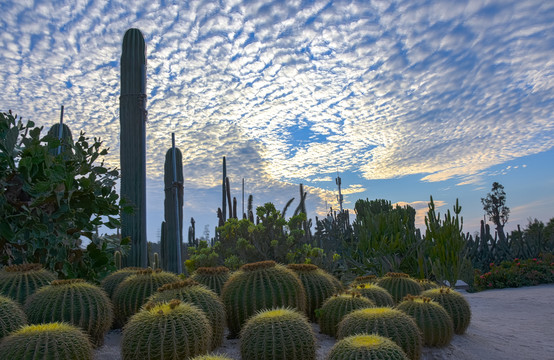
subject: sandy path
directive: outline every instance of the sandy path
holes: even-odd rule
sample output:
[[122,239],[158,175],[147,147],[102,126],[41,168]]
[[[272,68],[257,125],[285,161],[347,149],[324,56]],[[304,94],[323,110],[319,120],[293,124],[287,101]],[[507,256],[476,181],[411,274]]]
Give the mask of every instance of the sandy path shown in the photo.
[[[435,359],[478,360],[483,359],[492,360],[513,359],[554,360],[554,284],[548,284],[525,288],[490,290],[478,293],[470,293],[462,292],[469,302],[472,310],[472,319],[469,327],[464,335],[455,335],[451,343],[446,348],[424,348],[422,359],[427,360]],[[95,360],[114,360],[121,359],[119,344],[121,336],[120,332],[110,332],[106,337],[106,344],[95,351]],[[318,325],[313,324],[318,340],[318,348],[317,355],[318,359],[323,359],[335,342],[335,339],[319,333]],[[235,359],[240,359],[239,342],[235,340],[227,340],[215,352],[224,353]]]

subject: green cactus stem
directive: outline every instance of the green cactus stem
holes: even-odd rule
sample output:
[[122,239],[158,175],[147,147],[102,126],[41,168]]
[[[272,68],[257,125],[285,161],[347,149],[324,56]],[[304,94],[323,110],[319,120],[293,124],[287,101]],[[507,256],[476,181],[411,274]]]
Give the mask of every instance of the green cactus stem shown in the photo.
[[41,287],[47,285],[52,281],[56,279],[56,275],[53,273],[44,269],[41,264],[24,264],[22,265],[17,265],[7,266],[0,270],[0,293],[17,301],[22,305],[23,305],[28,297]]
[[471,311],[469,303],[464,297],[464,296],[448,287],[440,287],[442,288],[431,289],[424,292],[420,295],[423,296],[428,297],[440,304],[451,317],[453,321],[455,334],[463,334],[469,325],[471,318]]
[[338,325],[344,316],[355,310],[365,308],[374,307],[375,305],[372,301],[360,295],[360,293],[354,292],[345,292],[337,295],[334,295],[326,300],[318,312],[319,317],[318,321],[320,326],[320,331],[325,334],[335,337],[338,329]]
[[396,304],[401,302],[405,296],[410,295],[419,295],[423,290],[417,281],[411,278],[410,278],[408,274],[400,273],[387,273],[385,276],[377,281],[377,284],[389,292],[393,298]]
[[154,270],[156,270],[160,268],[159,257],[159,255],[156,251],[153,255],[153,259],[152,268]]
[[431,281],[427,279],[416,279],[417,283],[418,282],[422,289],[424,291],[432,289],[435,289],[441,287],[435,282]]
[[61,143],[60,146],[49,150],[52,155],[58,155],[59,153],[63,153],[67,150],[66,146],[68,145],[73,146],[73,141],[71,132],[69,128],[66,124],[62,124],[61,139],[60,136],[60,124],[58,123],[52,126],[48,132],[49,136],[56,139],[60,139]]
[[326,359],[329,360],[355,360],[359,359],[382,360],[408,360],[407,356],[398,345],[389,339],[376,335],[361,334],[361,335],[350,336],[341,340],[334,345]]
[[234,360],[233,358],[222,355],[218,355],[214,354],[215,355],[202,355],[189,359],[192,360]]
[[117,286],[124,280],[128,277],[134,274],[138,271],[145,270],[142,268],[132,267],[128,267],[116,271],[112,273],[103,279],[101,283],[101,287],[108,295],[113,300],[113,295]]
[[363,296],[371,300],[379,307],[389,306],[390,307],[394,307],[395,303],[394,300],[387,290],[375,284],[367,283],[362,283],[352,288],[352,290],[358,292]]
[[360,276],[356,277],[350,285],[351,287],[355,287],[360,284],[373,284],[377,282],[378,281],[378,277],[375,275],[363,275],[365,276]]
[[122,256],[120,251],[115,251],[114,254],[114,262],[116,269],[120,270],[122,267]]
[[195,272],[191,275],[190,279],[200,283],[206,286],[216,293],[220,297],[223,286],[230,276],[229,268],[222,266],[218,267],[201,267],[197,268]]
[[27,324],[27,319],[25,314],[21,308],[19,303],[12,299],[4,296],[0,296],[0,339],[12,332]]

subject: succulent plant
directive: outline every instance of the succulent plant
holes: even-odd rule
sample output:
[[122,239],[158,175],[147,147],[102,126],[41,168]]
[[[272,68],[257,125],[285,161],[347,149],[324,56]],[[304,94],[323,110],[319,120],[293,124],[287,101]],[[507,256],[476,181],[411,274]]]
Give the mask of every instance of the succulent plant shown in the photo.
[[441,347],[446,345],[452,340],[454,329],[452,320],[444,308],[436,302],[427,297],[408,295],[404,301],[397,306],[397,309],[411,316],[415,321],[422,332],[424,345]]
[[134,274],[138,271],[144,270],[143,268],[133,267],[128,267],[116,271],[107,276],[102,280],[101,285],[102,289],[106,292],[111,300],[116,288],[120,283],[128,277]]
[[316,338],[306,316],[293,309],[280,308],[261,311],[247,320],[241,331],[240,342],[240,346],[241,356],[243,360],[270,360],[274,359],[301,360],[315,360],[316,352]]
[[123,326],[130,316],[138,312],[141,306],[146,303],[148,297],[154,293],[157,289],[163,285],[174,282],[179,280],[178,275],[160,270],[145,269],[138,271],[134,274],[124,279],[116,288],[112,297],[115,313],[115,326]]
[[408,274],[400,273],[387,273],[385,276],[377,281],[377,284],[389,292],[393,298],[396,304],[400,303],[406,295],[419,295],[422,291],[422,289],[418,282],[411,278],[410,278]]
[[191,360],[234,360],[233,358],[225,356],[226,355],[219,355],[215,354],[213,355],[200,355],[190,359]]
[[422,348],[422,337],[420,329],[412,318],[406,314],[398,310],[387,307],[379,307],[375,308],[368,308],[356,310],[345,316],[338,326],[337,338],[340,339],[361,333],[374,334],[385,337],[395,342],[406,354],[409,359],[414,360],[420,359]]
[[191,279],[205,285],[212,290],[220,297],[224,283],[229,279],[230,274],[228,268],[223,266],[218,267],[201,267],[197,268],[195,272],[191,275]]
[[375,307],[375,303],[356,292],[345,292],[345,293],[334,295],[326,300],[319,311],[319,317],[318,321],[320,326],[320,331],[325,334],[335,337],[338,327],[338,325],[344,316],[355,310],[371,307]]
[[156,302],[169,301],[173,299],[177,299],[194,304],[204,311],[210,322],[212,329],[212,339],[211,348],[212,350],[220,346],[223,342],[224,331],[226,319],[225,307],[222,301],[213,291],[193,280],[188,279],[164,285],[157,290],[148,300],[152,302]]
[[231,337],[237,337],[246,320],[260,310],[269,309],[283,306],[296,308],[300,311],[305,311],[306,297],[302,283],[298,276],[291,270],[272,261],[264,261],[243,265],[239,270],[232,274],[223,287],[221,296],[227,312],[227,323]]
[[12,299],[4,296],[0,296],[0,339],[7,335],[11,332],[27,324],[27,319],[25,314],[21,308],[19,303]]
[[316,321],[315,310],[321,307],[325,300],[340,290],[336,287],[331,275],[314,265],[310,264],[290,264],[287,267],[295,272],[299,277],[303,285],[306,292],[306,312],[311,322],[312,321]]
[[210,347],[212,335],[212,329],[204,312],[195,305],[175,299],[167,303],[147,303],[142,310],[131,317],[123,329],[122,342],[121,342],[123,359],[127,360],[143,359],[141,360],[158,359],[175,360],[188,358],[207,353]]
[[41,264],[25,264],[21,265],[17,265],[7,266],[0,270],[0,294],[7,296],[17,301],[22,305],[23,305],[28,297],[41,287],[48,284],[52,281],[56,279],[56,275],[53,273],[44,269]]
[[471,318],[471,311],[470,306],[466,299],[460,293],[455,291],[448,287],[440,287],[442,288],[431,289],[424,292],[421,295],[432,299],[441,305],[451,317],[453,321],[455,334],[463,334],[469,325]]
[[60,360],[73,359],[92,360],[93,357],[92,346],[88,339],[87,335],[80,329],[74,326],[64,323],[55,322],[51,323],[25,326],[3,338],[0,344],[0,352],[2,359],[37,359]]
[[25,304],[24,309],[30,324],[36,324],[52,322],[66,322],[79,327],[89,334],[93,346],[101,346],[104,340],[104,336],[110,328],[113,320],[113,310],[112,305],[106,293],[100,288],[81,279],[73,279],[69,280],[55,280],[49,285],[43,287],[29,297]]
[[417,283],[418,282],[422,289],[424,291],[437,288],[441,287],[436,283],[436,282],[428,280],[429,279],[416,279]]
[[358,292],[363,296],[366,297],[374,302],[376,306],[381,307],[387,306],[394,307],[395,303],[392,297],[388,291],[381,287],[375,284],[369,283],[362,283],[352,288],[352,290]]
[[326,359],[329,360],[355,360],[359,359],[378,360],[408,360],[407,356],[397,344],[386,338],[376,335],[362,334],[347,337],[337,342],[332,348]]
[[378,277],[375,275],[367,275],[363,276],[359,276],[354,279],[350,285],[351,287],[355,287],[360,284],[373,284],[377,282],[378,281]]

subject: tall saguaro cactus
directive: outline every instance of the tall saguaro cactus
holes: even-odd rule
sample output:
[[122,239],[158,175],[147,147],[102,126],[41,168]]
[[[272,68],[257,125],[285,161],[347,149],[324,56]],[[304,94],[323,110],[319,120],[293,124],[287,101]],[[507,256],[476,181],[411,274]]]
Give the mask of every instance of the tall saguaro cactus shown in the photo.
[[121,217],[122,229],[122,237],[131,237],[131,249],[125,264],[129,266],[147,267],[146,208],[146,143],[145,139],[146,117],[146,48],[144,38],[139,29],[128,29],[124,36],[122,45],[121,68],[120,123],[121,197],[135,209],[132,214],[122,213]]

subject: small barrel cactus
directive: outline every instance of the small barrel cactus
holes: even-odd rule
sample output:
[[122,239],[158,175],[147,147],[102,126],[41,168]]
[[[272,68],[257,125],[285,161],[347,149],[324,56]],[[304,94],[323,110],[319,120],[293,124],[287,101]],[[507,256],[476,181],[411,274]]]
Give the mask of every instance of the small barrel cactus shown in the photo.
[[353,288],[361,284],[373,284],[377,282],[378,281],[378,277],[375,275],[365,275],[363,276],[359,276],[354,279],[350,285]]
[[463,334],[469,325],[471,318],[471,311],[470,306],[466,299],[460,293],[455,291],[448,287],[442,287],[440,288],[427,290],[420,295],[423,296],[428,297],[441,305],[451,317],[453,321],[455,334]]
[[0,344],[0,352],[2,359],[38,359],[61,360],[72,359],[89,360],[93,360],[93,350],[86,334],[80,329],[74,326],[64,323],[55,322],[51,323],[25,326],[3,338]]
[[205,285],[212,290],[219,296],[221,295],[221,291],[225,283],[229,278],[230,275],[228,267],[220,266],[218,267],[200,267],[191,275],[191,279]]
[[128,267],[116,271],[107,276],[102,280],[101,284],[102,290],[103,288],[111,299],[112,299],[116,288],[120,283],[128,277],[134,274],[138,271],[144,270],[143,268],[133,267]]
[[0,270],[0,293],[17,301],[22,305],[23,305],[28,297],[41,287],[48,284],[57,278],[55,274],[44,269],[41,264],[24,264],[22,265],[17,265],[7,266]]
[[88,333],[94,346],[99,346],[103,344],[104,336],[110,328],[113,320],[113,310],[112,305],[106,293],[98,287],[81,279],[72,279],[70,280],[55,280],[49,285],[41,288],[28,299],[24,307],[29,323],[36,324],[51,322],[67,322],[79,327]]
[[359,359],[378,360],[408,360],[407,356],[397,344],[386,338],[377,335],[361,334],[347,337],[337,342],[332,348],[326,359],[329,360],[355,360]]
[[447,345],[452,339],[454,330],[452,320],[444,308],[440,305],[427,297],[408,295],[404,301],[397,306],[397,309],[411,316],[415,321],[422,332],[424,345],[441,347]]
[[316,352],[316,338],[306,316],[297,312],[296,310],[283,308],[279,308],[260,311],[249,319],[241,330],[240,345],[241,357],[245,360],[270,360],[274,359],[307,360],[315,360]]
[[243,265],[237,272],[233,273],[223,287],[221,296],[226,308],[227,322],[231,338],[238,336],[243,325],[248,318],[261,310],[282,307],[292,307],[305,312],[306,300],[305,291],[301,281],[295,273],[284,266],[277,264],[273,261],[264,261]]
[[158,288],[166,284],[178,281],[179,279],[177,275],[159,270],[146,269],[138,271],[134,274],[124,279],[116,288],[112,296],[115,312],[115,327],[123,326],[130,316],[138,312],[141,306],[147,302],[148,297],[154,293]]
[[225,356],[226,355],[219,355],[215,354],[213,355],[202,355],[189,359],[192,360],[234,360],[233,358]]
[[325,300],[341,289],[337,289],[331,275],[314,265],[310,264],[291,264],[286,266],[295,272],[299,277],[303,285],[306,292],[306,311],[311,322],[312,321],[316,321],[315,310],[321,307]]
[[8,297],[0,296],[0,339],[7,335],[11,332],[18,329],[23,326],[27,324],[27,319],[25,314],[18,303],[14,300]]
[[385,276],[377,281],[377,284],[389,292],[393,298],[396,304],[400,303],[406,295],[419,295],[423,290],[417,281],[411,278],[410,278],[408,274],[400,273],[387,273]]
[[213,334],[211,348],[212,350],[220,346],[223,342],[224,331],[226,319],[225,307],[222,301],[213,291],[193,280],[188,279],[164,285],[157,290],[149,299],[149,301],[156,302],[169,301],[173,299],[177,299],[194,304],[204,311],[208,318],[212,327]]
[[429,279],[416,279],[417,283],[418,282],[422,289],[424,291],[432,289],[439,288],[439,286],[436,282],[428,280]]
[[419,328],[413,319],[406,314],[398,310],[387,307],[380,307],[376,308],[367,308],[354,311],[344,317],[338,326],[337,338],[340,339],[361,333],[374,334],[385,337],[395,342],[405,352],[409,359],[414,360],[420,359],[422,348],[422,336]]
[[167,303],[147,303],[142,310],[131,317],[123,329],[122,342],[121,341],[123,360],[147,359],[161,359],[174,360],[185,359],[207,353],[210,347],[212,335],[212,330],[208,320],[203,311],[194,305],[175,299]]
[[362,296],[366,297],[374,302],[376,306],[381,307],[389,306],[394,307],[395,303],[390,293],[383,288],[375,284],[369,283],[363,283],[351,288],[354,291],[359,292]]
[[344,316],[355,310],[376,306],[372,301],[355,292],[345,292],[345,293],[334,295],[325,301],[321,309],[318,310],[319,316],[318,320],[320,327],[320,331],[325,334],[335,337],[339,323]]

